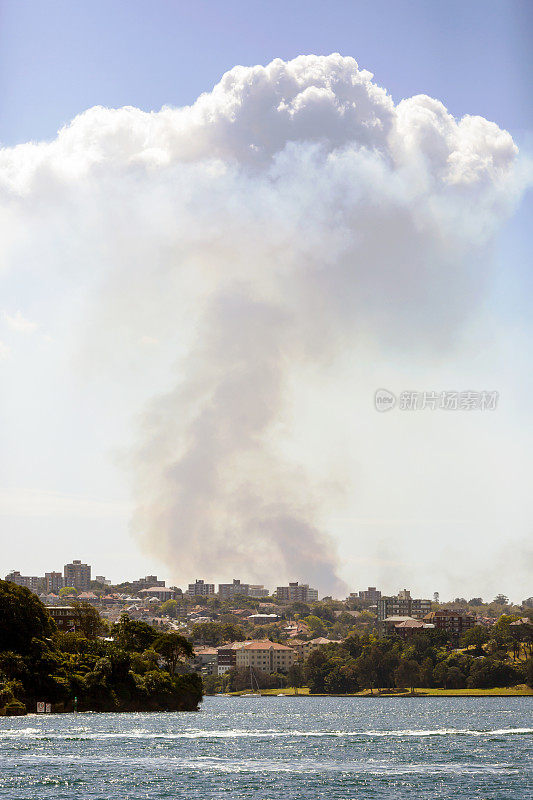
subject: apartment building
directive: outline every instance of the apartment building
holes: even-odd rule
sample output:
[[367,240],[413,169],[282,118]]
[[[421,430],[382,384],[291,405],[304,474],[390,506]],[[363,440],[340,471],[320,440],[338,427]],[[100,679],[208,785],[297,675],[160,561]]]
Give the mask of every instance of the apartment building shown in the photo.
[[78,619],[77,614],[74,608],[69,606],[48,606],[47,611],[56,623],[58,630],[65,632],[70,631],[75,631],[76,624]]
[[278,601],[283,603],[300,602],[304,602],[306,603],[318,600],[318,590],[310,588],[308,584],[300,584],[297,582],[289,582],[288,586],[278,586],[276,590],[276,596]]
[[269,641],[250,641],[242,644],[240,648],[236,650],[236,667],[255,669],[269,674],[275,672],[287,672],[295,661],[296,657],[295,651],[291,648],[284,645]]
[[83,563],[79,560],[73,560],[73,562],[64,565],[64,585],[67,587],[73,587],[79,590],[84,591],[90,589],[91,577],[91,566]]
[[218,652],[216,648],[210,647],[194,647],[194,664],[196,671],[200,672],[203,676],[217,675]]
[[312,652],[320,647],[331,643],[334,641],[324,637],[317,637],[317,638],[310,640],[291,639],[290,646],[295,652],[297,661],[304,661]]
[[43,580],[36,576],[24,576],[18,571],[13,571],[5,576],[5,580],[24,587],[28,588],[34,592],[38,590]]
[[410,598],[401,598],[398,596],[382,596],[377,603],[377,610],[378,620],[382,621],[390,617],[411,617],[411,602]]
[[215,592],[215,584],[207,583],[202,580],[196,579],[194,583],[190,583],[188,586],[187,594],[193,596],[214,596]]
[[159,580],[156,575],[149,575],[131,582],[132,588],[136,591],[143,589],[154,587],[165,587],[165,580]]
[[476,620],[474,616],[458,612],[454,610],[446,609],[440,609],[424,615],[424,622],[433,624],[437,630],[440,630],[458,637],[471,628],[476,624]]
[[170,599],[176,599],[177,597],[182,595],[181,591],[174,588],[159,586],[153,586],[140,590],[138,593],[140,597],[144,599],[155,598],[163,602]]
[[309,641],[299,639],[292,639],[290,643],[291,648],[295,651],[297,661],[304,661],[312,651],[313,649],[310,639]]
[[270,594],[269,590],[262,585],[254,585],[250,584],[248,591],[248,597],[254,598],[258,599],[268,597]]
[[425,615],[431,612],[431,600],[427,599],[412,599],[411,612],[412,616],[418,619],[422,619]]
[[383,621],[390,617],[408,617],[421,618],[431,611],[431,601],[426,599],[415,599],[411,598],[410,591],[404,589],[399,591],[397,596],[381,596],[377,603],[377,613],[379,621]]
[[236,666],[236,654],[238,649],[242,648],[245,642],[235,642],[233,643],[220,646],[217,650],[217,672],[220,676]]
[[369,603],[373,605],[377,604],[381,597],[381,591],[374,587],[369,587],[365,590],[358,591],[358,598],[366,603]]
[[44,576],[45,591],[48,593],[52,593],[57,594],[60,589],[64,587],[64,578],[62,573],[58,571],[46,572]]
[[231,600],[238,596],[254,597],[255,598],[267,597],[269,594],[268,590],[262,585],[254,585],[246,583],[242,583],[239,579],[233,579],[233,583],[223,584],[219,584],[218,589],[218,594],[221,600]]

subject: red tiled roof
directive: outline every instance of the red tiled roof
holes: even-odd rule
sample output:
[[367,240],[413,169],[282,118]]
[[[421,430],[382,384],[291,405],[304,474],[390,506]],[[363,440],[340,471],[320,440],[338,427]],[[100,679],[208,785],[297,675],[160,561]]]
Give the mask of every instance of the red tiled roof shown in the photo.
[[265,650],[269,649],[280,650],[291,650],[291,648],[281,644],[269,641],[251,641],[244,644],[242,649],[259,650]]

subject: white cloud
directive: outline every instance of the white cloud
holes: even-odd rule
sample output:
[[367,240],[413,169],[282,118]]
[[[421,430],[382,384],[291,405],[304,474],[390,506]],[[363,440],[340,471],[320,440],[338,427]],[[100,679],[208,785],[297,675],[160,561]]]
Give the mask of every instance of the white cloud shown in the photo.
[[[334,55],[273,62],[265,67],[236,67],[191,107],[147,113],[132,107],[114,110],[96,107],[80,115],[50,143],[28,144],[0,151],[0,193],[6,200],[3,227],[5,242],[4,270],[29,269],[44,286],[53,274],[56,286],[85,291],[92,305],[74,331],[84,331],[93,365],[136,361],[140,385],[149,360],[164,349],[175,387],[148,403],[130,461],[137,509],[132,525],[143,543],[166,560],[174,576],[182,580],[198,572],[272,580],[303,577],[327,591],[341,591],[333,533],[325,524],[344,492],[357,494],[350,469],[341,469],[348,453],[368,445],[367,436],[325,408],[315,409],[298,444],[291,445],[311,388],[350,353],[368,375],[378,359],[403,358],[430,363],[453,352],[490,279],[490,248],[493,237],[519,197],[515,146],[509,133],[478,116],[455,120],[438,100],[421,95],[396,104],[353,59]],[[337,464],[334,482],[321,475],[321,455],[311,464],[302,457],[307,441],[325,428],[338,447],[323,459]],[[379,486],[379,465],[370,454],[365,461],[371,479]],[[360,386],[353,385],[354,402],[366,403]],[[382,509],[374,508],[354,515],[379,517]],[[152,341],[165,342],[165,348],[137,347]]]

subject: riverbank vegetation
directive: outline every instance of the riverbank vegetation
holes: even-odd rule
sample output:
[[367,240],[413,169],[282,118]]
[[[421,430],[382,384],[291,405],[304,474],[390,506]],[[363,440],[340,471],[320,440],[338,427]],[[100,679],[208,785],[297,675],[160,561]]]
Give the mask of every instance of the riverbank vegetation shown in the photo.
[[[295,663],[286,675],[259,675],[258,687],[270,694],[282,693],[288,687],[312,694],[350,694],[363,693],[400,694],[405,691],[429,694],[458,693],[493,693],[517,687],[512,693],[527,694],[533,685],[533,660],[531,656],[531,625],[512,626],[513,617],[503,618],[489,630],[477,627],[467,632],[459,643],[442,631],[428,630],[403,639],[399,635],[380,636],[376,634],[351,635],[341,642],[332,642],[314,649],[305,661]],[[247,670],[234,669],[222,676],[205,678],[206,693],[249,691],[250,676]]]
[[[317,693],[310,695],[308,687],[290,687],[259,690],[261,695],[267,697],[310,697],[340,696],[359,697],[443,697],[459,696],[468,697],[483,697],[487,696],[498,697],[533,696],[533,688],[524,684],[511,687],[496,687],[489,689],[444,689],[421,687],[417,687],[412,691],[399,689],[391,690],[385,689],[365,690],[349,693],[340,693],[336,695],[325,693]],[[246,696],[249,691],[227,693],[227,696]]]
[[533,670],[531,657],[527,660],[512,660],[506,650],[486,650],[482,648],[452,649],[441,632],[429,631],[404,640],[396,636],[379,639],[373,636],[351,636],[342,643],[330,644],[312,652],[302,667],[302,685],[307,685],[311,693],[341,693],[367,690],[371,693],[378,689],[407,689],[414,692],[415,687],[449,690],[474,689],[491,689],[497,687],[508,687],[523,684],[533,685]]
[[148,624],[130,620],[125,614],[107,635],[98,614],[92,606],[80,602],[76,607],[78,622],[75,632],[59,632],[45,607],[33,592],[9,582],[0,581],[0,714],[22,714],[35,709],[37,702],[49,703],[53,711],[88,710],[109,711],[196,710],[202,698],[202,682],[199,676],[180,669],[180,665],[192,656],[192,645],[177,633],[160,634]]

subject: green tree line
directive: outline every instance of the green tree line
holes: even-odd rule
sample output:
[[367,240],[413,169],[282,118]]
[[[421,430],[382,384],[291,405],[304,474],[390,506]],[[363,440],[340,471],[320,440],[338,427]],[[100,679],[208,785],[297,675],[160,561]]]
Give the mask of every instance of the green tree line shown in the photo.
[[96,610],[88,604],[74,603],[76,618],[76,633],[60,633],[41,601],[26,588],[0,580],[0,713],[15,714],[35,709],[36,702],[43,701],[52,704],[54,710],[72,710],[76,703],[78,710],[196,710],[202,698],[202,682],[197,674],[188,674],[185,664],[193,654],[191,644],[177,633],[159,633],[147,623],[132,620],[125,614],[112,628],[108,637],[101,637],[105,627]]

